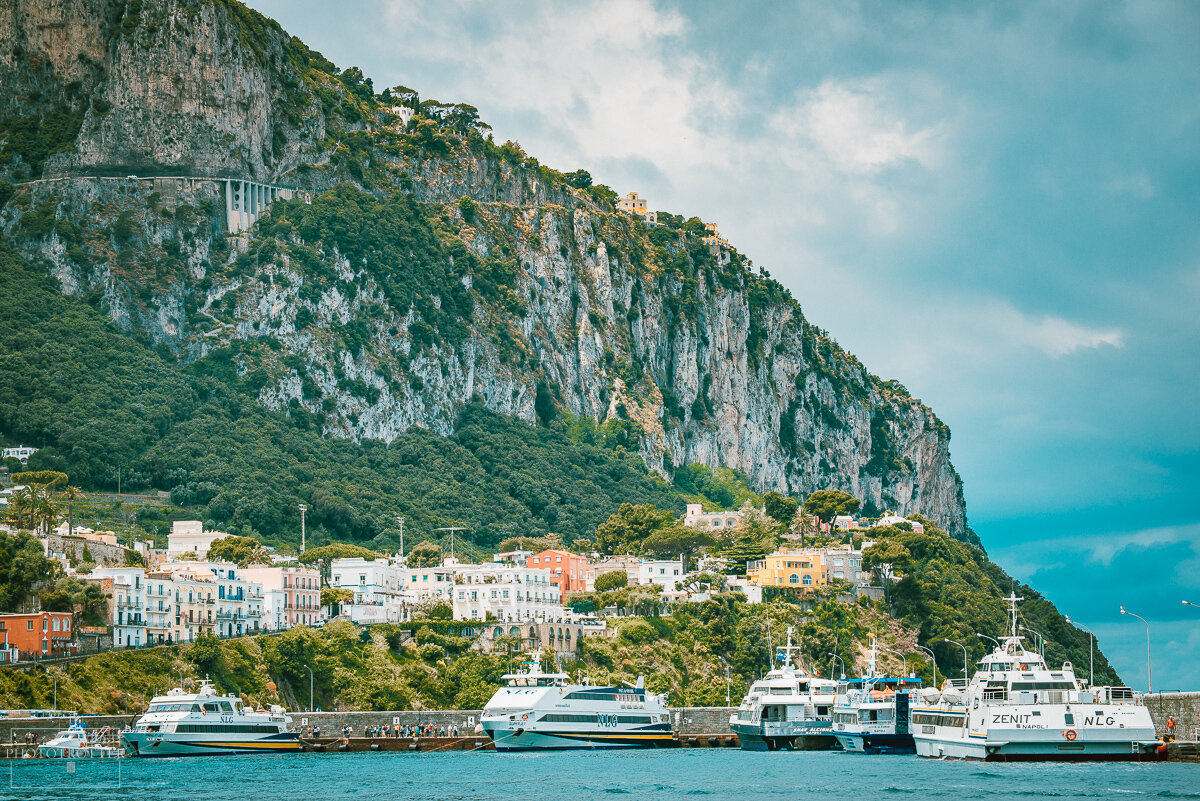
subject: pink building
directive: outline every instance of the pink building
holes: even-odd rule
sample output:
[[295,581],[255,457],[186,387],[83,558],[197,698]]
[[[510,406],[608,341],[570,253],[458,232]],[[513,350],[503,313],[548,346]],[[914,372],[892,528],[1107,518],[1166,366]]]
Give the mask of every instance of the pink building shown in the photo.
[[316,568],[291,566],[252,567],[238,570],[239,575],[247,581],[261,584],[263,589],[263,626],[269,630],[278,630],[298,625],[315,625],[324,619],[320,603],[320,577]]

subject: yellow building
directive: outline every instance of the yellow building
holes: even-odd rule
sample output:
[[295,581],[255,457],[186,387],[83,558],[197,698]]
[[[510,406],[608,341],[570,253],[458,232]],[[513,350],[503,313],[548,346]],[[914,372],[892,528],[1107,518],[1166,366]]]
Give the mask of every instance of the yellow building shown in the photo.
[[822,586],[828,583],[828,573],[825,562],[827,557],[823,550],[809,550],[786,550],[769,555],[748,565],[747,577],[753,584],[763,587],[791,588],[801,590]]

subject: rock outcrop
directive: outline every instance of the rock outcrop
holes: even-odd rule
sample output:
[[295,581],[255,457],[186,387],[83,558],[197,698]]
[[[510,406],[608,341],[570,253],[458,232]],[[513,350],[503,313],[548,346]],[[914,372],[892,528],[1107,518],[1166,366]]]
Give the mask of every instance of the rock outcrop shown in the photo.
[[[414,425],[449,433],[461,405],[476,396],[492,409],[538,423],[564,414],[631,431],[646,465],[666,475],[688,462],[736,468],[758,489],[798,494],[836,486],[863,498],[867,509],[924,513],[959,537],[971,540],[959,478],[950,461],[948,428],[897,383],[881,381],[806,320],[790,295],[725,244],[702,241],[703,225],[666,214],[658,227],[616,213],[606,188],[548,169],[510,143],[497,147],[469,106],[423,102],[403,86],[381,94],[355,70],[341,71],[260,16],[228,0],[105,1],[16,0],[0,11],[0,103],[1,173],[18,183],[0,218],[4,233],[27,253],[44,258],[65,292],[92,296],[118,322],[184,359],[218,366],[265,405],[305,419],[331,436],[389,439]],[[303,198],[277,202],[248,235],[226,235],[224,184],[207,179],[230,175],[306,189]],[[58,136],[46,154],[21,145],[17,131],[46,132]]]

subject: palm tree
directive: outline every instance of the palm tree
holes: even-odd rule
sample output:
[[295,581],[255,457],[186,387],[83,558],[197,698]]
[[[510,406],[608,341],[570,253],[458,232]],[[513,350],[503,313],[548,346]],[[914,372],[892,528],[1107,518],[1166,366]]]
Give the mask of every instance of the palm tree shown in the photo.
[[54,523],[61,513],[61,508],[52,494],[49,486],[36,487],[34,512],[35,518],[39,523],[38,527],[42,533],[48,535]]
[[13,494],[10,507],[13,522],[18,530],[26,529],[24,522],[33,516],[34,497],[30,487],[22,487]]
[[83,495],[81,489],[77,487],[68,485],[63,492],[63,497],[67,500],[68,510],[69,536],[73,536],[73,505],[75,501],[82,499]]

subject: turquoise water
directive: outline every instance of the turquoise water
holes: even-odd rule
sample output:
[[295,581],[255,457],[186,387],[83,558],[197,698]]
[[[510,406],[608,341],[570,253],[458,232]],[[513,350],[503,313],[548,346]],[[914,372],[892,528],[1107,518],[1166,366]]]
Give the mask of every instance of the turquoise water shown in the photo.
[[121,761],[120,766],[112,762],[77,762],[73,775],[63,763],[38,760],[2,766],[12,777],[0,775],[0,797],[24,799],[153,799],[159,801],[256,801],[337,798],[407,800],[412,799],[547,801],[627,797],[665,801],[676,799],[816,799],[859,801],[878,798],[985,799],[992,801],[1046,797],[1073,799],[1200,798],[1200,764],[991,764],[935,761],[903,756],[871,756],[831,753],[755,753],[721,749],[686,749],[666,751],[566,752],[503,755],[492,752],[429,754],[317,754]]

